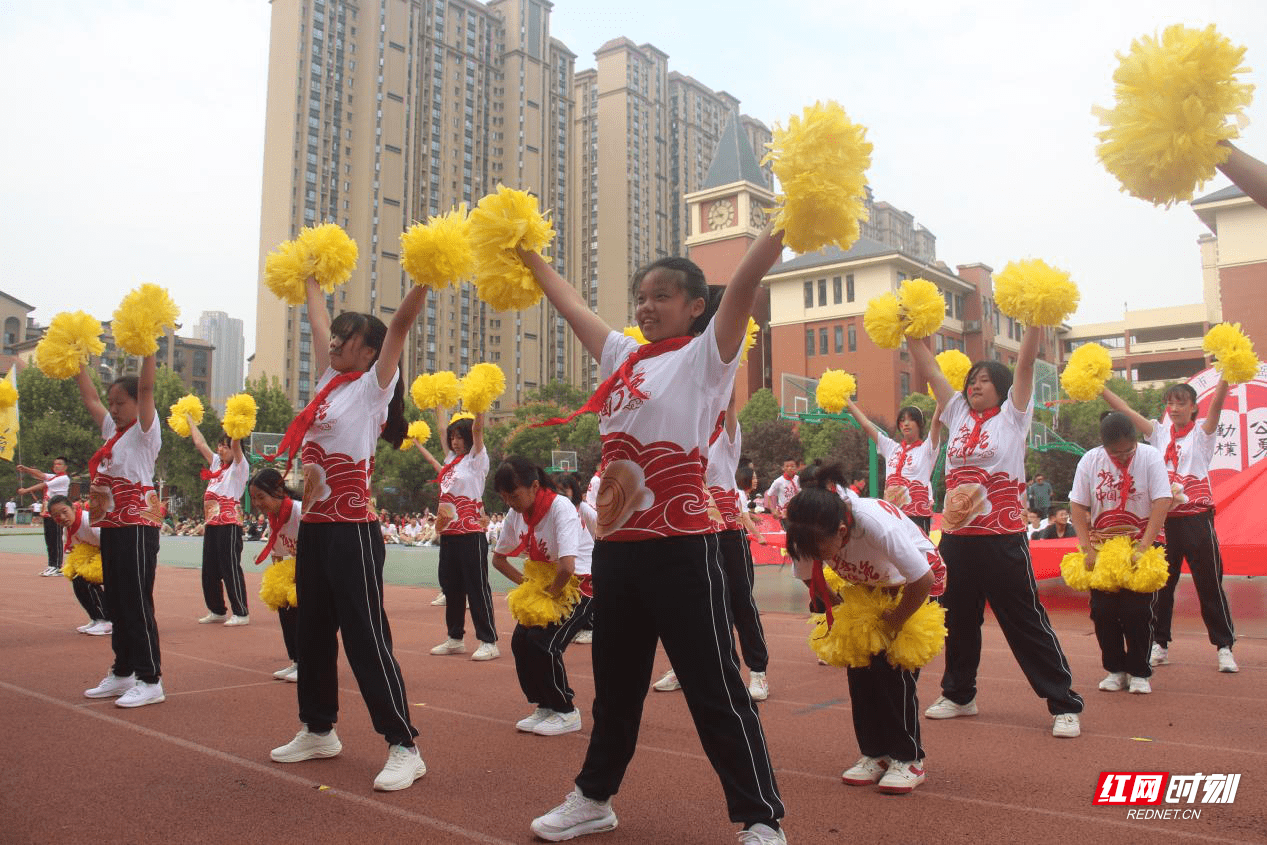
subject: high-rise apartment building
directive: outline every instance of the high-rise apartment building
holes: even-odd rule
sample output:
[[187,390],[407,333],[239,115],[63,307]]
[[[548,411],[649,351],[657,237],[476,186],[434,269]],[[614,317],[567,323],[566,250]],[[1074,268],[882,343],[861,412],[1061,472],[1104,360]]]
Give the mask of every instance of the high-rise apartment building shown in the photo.
[[210,374],[207,398],[222,414],[227,398],[242,391],[245,354],[242,320],[230,317],[223,311],[202,312],[194,331],[194,336],[211,344],[215,349],[214,361]]

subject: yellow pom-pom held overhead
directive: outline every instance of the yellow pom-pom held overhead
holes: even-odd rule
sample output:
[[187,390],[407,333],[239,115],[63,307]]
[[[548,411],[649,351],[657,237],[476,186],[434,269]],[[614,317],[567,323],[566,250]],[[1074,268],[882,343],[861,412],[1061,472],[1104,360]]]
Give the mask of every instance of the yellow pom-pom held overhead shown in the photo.
[[995,300],[1001,312],[1027,325],[1044,326],[1058,326],[1076,310],[1081,295],[1068,273],[1049,265],[1041,259],[1024,259],[1008,263],[994,278],[993,287]]
[[6,410],[13,407],[18,402],[18,390],[6,379],[0,379],[0,410]]
[[[965,385],[967,375],[972,365],[971,359],[964,353],[956,349],[948,349],[936,355],[935,360],[952,389],[956,392],[962,391]],[[931,387],[928,393],[932,394]]]
[[461,382],[460,393],[464,409],[477,413],[485,413],[505,391],[505,375],[497,364],[481,363],[474,365]]
[[450,424],[466,419],[475,420],[475,414],[469,411],[462,411],[452,415],[450,418]]
[[175,330],[179,309],[164,288],[153,284],[143,284],[126,295],[114,313],[111,327],[116,345],[128,354],[145,357],[154,354],[158,349],[157,340],[169,329]]
[[246,393],[240,393],[230,397],[226,402],[226,409],[222,424],[224,432],[231,438],[235,440],[243,440],[254,431],[257,417],[257,405],[253,395]]
[[515,252],[517,248],[540,254],[553,238],[556,232],[539,210],[536,198],[524,191],[514,190],[499,184],[497,191],[482,198],[469,217],[469,232],[476,265],[476,285],[478,297],[498,311],[520,310],[536,304],[544,294],[532,273]]
[[841,412],[846,406],[846,402],[853,394],[857,388],[855,376],[840,370],[826,370],[820,378],[815,395],[816,402],[818,406],[829,413],[836,414]]
[[419,444],[425,444],[430,437],[431,433],[430,426],[423,420],[418,420],[409,424],[406,437],[402,440],[400,449],[405,450],[411,448],[415,445],[415,441]]
[[1244,108],[1250,104],[1254,86],[1237,78],[1250,70],[1242,64],[1246,48],[1235,46],[1211,25],[1201,30],[1176,24],[1165,28],[1160,37],[1145,35],[1134,41],[1128,54],[1118,54],[1119,66],[1114,74],[1116,105],[1111,109],[1093,108],[1105,128],[1098,133],[1097,155],[1107,170],[1120,181],[1122,190],[1160,206],[1191,200],[1196,190],[1215,175],[1216,166],[1227,160],[1230,150],[1218,142],[1237,138]]
[[791,115],[786,129],[776,124],[764,163],[770,163],[783,192],[777,198],[778,205],[773,211],[774,230],[783,230],[785,245],[799,253],[812,252],[832,243],[847,251],[860,235],[859,221],[867,218],[865,203],[865,174],[871,163],[872,144],[866,141],[866,128],[851,122],[840,104],[829,101],[804,108],[801,115]]
[[459,381],[455,373],[448,371],[441,371],[436,373],[419,375],[412,384],[410,390],[411,397],[416,405],[423,410],[429,410],[439,407],[452,407],[457,404],[459,397]]
[[168,421],[169,427],[178,435],[182,437],[191,437],[191,431],[186,415],[191,416],[195,424],[200,424],[204,416],[204,408],[200,399],[195,395],[189,394],[182,397],[175,403],[170,406]]
[[890,292],[870,300],[864,315],[864,328],[871,340],[878,346],[885,349],[895,349],[899,347],[904,337],[904,327],[902,319],[900,302],[895,294]]
[[350,278],[358,257],[358,246],[335,222],[302,229],[295,241],[303,251],[309,274],[314,276],[320,287],[328,294]]
[[1203,350],[1216,357],[1215,366],[1222,378],[1230,384],[1239,384],[1251,380],[1256,376],[1260,363],[1257,358],[1250,340],[1242,331],[1240,323],[1221,323],[1211,328],[1203,340]]
[[466,205],[462,205],[442,215],[431,217],[426,224],[416,223],[400,236],[402,265],[415,284],[440,289],[474,276],[475,270],[475,259],[470,242],[468,217]]
[[281,243],[265,258],[264,281],[271,292],[288,305],[302,305],[306,300],[305,280],[309,274],[303,249],[300,244],[293,240]]
[[92,355],[100,355],[105,347],[100,338],[102,326],[94,317],[82,311],[60,313],[54,316],[47,331],[35,348],[35,365],[48,377],[58,379],[75,377],[83,366],[88,363]]
[[923,338],[934,334],[942,325],[946,311],[946,301],[936,285],[922,278],[904,280],[899,288],[898,298],[902,315],[905,325],[904,331],[907,336],[915,338]]
[[1090,342],[1079,346],[1071,355],[1061,376],[1061,385],[1070,397],[1078,401],[1091,401],[1100,396],[1108,379],[1112,373],[1112,360],[1109,352],[1098,343]]

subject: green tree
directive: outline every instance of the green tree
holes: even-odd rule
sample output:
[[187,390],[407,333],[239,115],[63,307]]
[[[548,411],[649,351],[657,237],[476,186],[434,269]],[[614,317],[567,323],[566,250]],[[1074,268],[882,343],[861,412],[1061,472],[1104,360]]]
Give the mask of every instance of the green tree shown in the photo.
[[751,459],[759,480],[759,488],[764,489],[782,472],[782,462],[787,459],[800,460],[804,454],[804,448],[795,423],[785,420],[774,420],[743,428],[743,451],[745,456]]
[[[191,439],[177,435],[167,423],[171,405],[188,393],[186,386],[174,372],[164,366],[156,370],[155,395],[157,422],[161,427],[162,443],[155,465],[155,484],[164,499],[170,499],[173,513],[183,518],[200,516],[203,512],[202,501],[205,485],[200,473],[208,465],[195,448]],[[204,408],[204,417],[198,427],[209,444],[214,445],[223,434],[220,419],[206,398],[201,396]]]
[[737,417],[740,424],[745,432],[752,431],[762,424],[776,421],[779,417],[779,407],[770,388],[762,388],[751,395],[746,403],[738,412]]
[[256,431],[278,433],[284,432],[295,416],[295,410],[276,376],[268,377],[262,374],[255,379],[246,378],[244,391],[255,399],[257,406]]
[[11,492],[18,486],[27,486],[33,481],[28,477],[17,478],[16,464],[20,463],[48,471],[54,458],[61,456],[67,457],[70,475],[81,482],[81,488],[86,490],[86,470],[89,459],[102,443],[100,432],[81,400],[76,382],[72,379],[61,380],[49,378],[33,366],[27,366],[18,374],[19,406],[19,429],[18,446],[12,463],[0,461],[0,485]]

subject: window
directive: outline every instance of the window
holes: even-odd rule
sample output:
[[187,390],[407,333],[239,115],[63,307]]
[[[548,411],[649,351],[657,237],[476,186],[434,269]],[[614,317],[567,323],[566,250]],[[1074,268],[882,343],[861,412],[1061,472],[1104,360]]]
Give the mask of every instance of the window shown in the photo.
[[813,329],[806,329],[806,356],[812,356],[815,354],[815,334]]
[[844,332],[842,325],[837,325],[834,329],[834,350],[837,354],[843,352]]
[[954,300],[955,318],[962,320],[963,316],[965,301],[964,295],[960,294],[954,294]]
[[814,301],[813,281],[806,281],[804,284],[804,301],[805,308],[809,308],[813,307]]
[[845,278],[846,280],[846,297],[848,302],[853,302],[855,299],[855,289],[854,274],[847,274]]
[[910,395],[910,374],[906,372],[902,372],[900,375],[900,395],[904,398]]
[[819,328],[819,354],[824,355],[828,354],[828,332],[826,328]]
[[848,352],[856,352],[857,347],[856,338],[856,326],[851,323],[848,327]]
[[826,298],[826,279],[820,279],[818,282],[818,306],[824,306],[827,304]]
[[840,276],[835,276],[833,279],[833,304],[842,304],[842,280]]

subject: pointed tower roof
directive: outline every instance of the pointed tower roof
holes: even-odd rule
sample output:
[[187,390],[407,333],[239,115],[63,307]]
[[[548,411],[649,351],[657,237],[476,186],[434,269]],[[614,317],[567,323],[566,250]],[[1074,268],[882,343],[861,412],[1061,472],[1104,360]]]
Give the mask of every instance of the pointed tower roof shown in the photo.
[[745,181],[765,187],[766,180],[746,134],[740,131],[733,114],[728,121],[720,139],[713,159],[701,188],[703,190],[741,181]]

